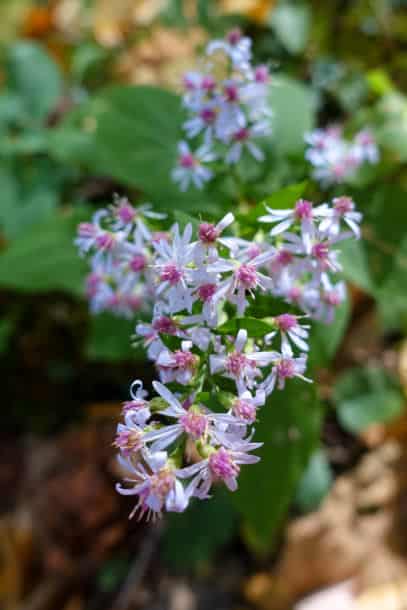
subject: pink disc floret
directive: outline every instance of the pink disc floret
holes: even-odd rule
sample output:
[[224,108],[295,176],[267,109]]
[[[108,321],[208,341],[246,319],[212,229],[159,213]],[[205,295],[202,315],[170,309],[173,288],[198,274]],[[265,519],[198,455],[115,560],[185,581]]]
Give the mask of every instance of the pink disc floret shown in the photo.
[[219,479],[224,480],[231,478],[235,478],[239,473],[240,469],[238,465],[234,462],[231,455],[224,447],[220,447],[217,451],[211,454],[209,458],[209,467],[212,473],[215,477]]
[[301,220],[306,219],[311,219],[312,217],[312,203],[307,200],[301,199],[299,200],[298,200],[295,206],[295,216],[299,219]]
[[207,427],[207,419],[205,415],[201,413],[197,413],[189,410],[186,414],[181,416],[180,422],[183,427],[184,431],[189,435],[196,440],[200,438],[205,434]]
[[286,313],[288,314],[282,314],[274,318],[276,324],[281,331],[286,332],[294,328],[298,325],[297,321],[296,316]]
[[206,302],[210,300],[214,295],[216,292],[217,288],[215,284],[208,283],[203,285],[199,287],[198,292],[198,296],[201,301]]
[[142,271],[146,268],[147,262],[145,256],[141,254],[137,254],[132,257],[132,258],[130,262],[130,267],[133,272],[138,272]]
[[257,271],[255,265],[248,263],[242,263],[235,272],[235,275],[238,282],[246,288],[250,290],[256,287],[258,283],[258,278]]
[[183,276],[183,272],[177,268],[176,264],[170,263],[163,267],[162,271],[160,276],[162,281],[166,281],[173,285],[178,284],[181,280]]
[[256,419],[256,407],[252,401],[245,399],[236,399],[233,404],[232,411],[234,415],[240,419],[245,421],[249,423],[253,423]]
[[200,241],[206,244],[210,244],[214,243],[219,236],[219,232],[215,225],[211,223],[201,223],[199,226],[198,233]]
[[251,361],[243,354],[236,351],[229,354],[226,359],[225,367],[228,373],[238,378],[251,363]]

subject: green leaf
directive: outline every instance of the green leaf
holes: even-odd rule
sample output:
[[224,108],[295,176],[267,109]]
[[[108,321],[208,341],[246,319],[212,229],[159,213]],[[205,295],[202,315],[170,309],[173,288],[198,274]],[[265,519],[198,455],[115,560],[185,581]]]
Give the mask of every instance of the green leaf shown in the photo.
[[272,11],[270,23],[278,38],[287,51],[293,54],[301,53],[305,48],[309,37],[310,25],[310,8],[304,4],[295,5],[286,3],[278,6]]
[[286,514],[298,483],[318,440],[321,417],[320,406],[316,398],[314,386],[301,382],[291,381],[283,392],[275,391],[259,414],[259,421],[256,427],[255,439],[264,443],[256,453],[262,458],[259,463],[242,467],[238,491],[232,495],[235,505],[245,518],[250,534],[249,542],[260,552],[265,552],[272,548],[276,534]]
[[333,481],[333,475],[325,453],[321,449],[317,449],[313,454],[301,479],[296,492],[296,503],[302,511],[309,512],[317,509],[322,501],[329,491]]
[[270,208],[281,209],[288,209],[293,207],[297,200],[303,196],[306,190],[307,186],[307,181],[303,181],[303,182],[285,187],[275,192],[265,199],[264,203],[268,205]]
[[215,552],[232,539],[236,531],[237,521],[237,515],[228,493],[222,489],[217,489],[210,501],[194,501],[185,513],[179,514],[172,513],[168,515],[168,527],[163,538],[163,550],[164,558],[171,567],[184,570],[194,568],[198,563],[210,561]]
[[81,43],[78,47],[74,48],[71,68],[73,76],[76,82],[82,82],[90,75],[92,75],[103,68],[103,64],[107,61],[110,55],[109,50],[91,41]]
[[393,265],[386,278],[379,288],[376,293],[379,309],[382,319],[386,327],[400,328],[407,312],[407,306],[405,286],[405,279],[407,276],[407,236],[406,236],[397,251],[393,258]]
[[337,407],[338,418],[343,426],[352,433],[359,433],[371,424],[390,421],[400,414],[404,405],[404,401],[401,392],[386,372],[378,367],[367,367],[365,368],[355,368],[348,371],[341,376],[335,385],[333,397]]
[[28,121],[43,121],[55,106],[62,93],[62,82],[58,67],[46,52],[39,45],[30,42],[20,41],[9,47],[7,54],[7,78],[9,88],[23,99]]
[[[307,180],[300,183],[287,186],[274,192],[258,204],[246,214],[243,214],[238,217],[243,228],[248,223],[257,223],[259,217],[267,214],[266,205],[271,208],[280,209],[287,209],[292,208],[297,200],[303,196],[306,190],[308,184]],[[267,225],[265,223],[264,228],[267,229]]]
[[374,293],[374,287],[372,279],[370,275],[369,263],[368,261],[364,243],[353,239],[351,239],[342,243],[340,247],[340,261],[343,267],[343,274],[346,279],[370,294]]
[[399,162],[405,162],[407,159],[407,98],[399,92],[392,91],[381,99],[378,107],[383,116],[383,122],[376,130],[376,134],[379,144],[393,152],[396,155]]
[[270,87],[270,103],[273,114],[272,119],[272,131],[271,140],[275,151],[283,156],[289,153],[302,153],[305,147],[304,138],[305,133],[313,129],[315,121],[316,103],[316,97],[310,88],[298,81],[287,76],[277,75]]
[[310,335],[309,366],[314,367],[327,366],[335,355],[340,344],[347,329],[350,315],[350,310],[349,299],[345,299],[345,301],[337,308],[334,321],[330,324],[319,322],[312,322],[311,326]]
[[0,256],[0,287],[26,292],[38,292],[54,290],[64,290],[78,295],[82,293],[84,276],[86,268],[84,261],[80,259],[73,241],[76,231],[77,224],[83,217],[83,213],[73,213],[64,216],[56,213],[45,222],[31,227],[11,244]]
[[217,332],[220,334],[229,334],[236,335],[240,329],[247,330],[249,336],[255,338],[261,337],[275,330],[275,326],[269,321],[248,317],[241,318],[232,318],[217,328]]
[[46,158],[39,158],[23,165],[12,159],[6,159],[0,162],[0,186],[2,194],[2,204],[0,208],[0,229],[8,239],[24,233],[30,225],[44,221],[52,212],[57,205],[59,198],[59,189],[62,183],[62,178],[52,162]]
[[62,126],[49,134],[49,146],[53,155],[63,162],[84,164],[92,171],[112,177],[128,185],[143,191],[146,198],[151,200],[156,206],[173,211],[175,209],[204,210],[209,213],[219,210],[214,202],[216,198],[207,193],[192,189],[182,194],[171,178],[171,172],[176,164],[177,154],[177,144],[181,136],[181,126],[184,119],[184,115],[179,96],[172,93],[155,87],[111,86],[84,104],[67,119]]
[[131,341],[131,337],[134,332],[134,321],[116,317],[109,313],[90,316],[90,325],[88,339],[85,348],[85,353],[88,360],[99,361],[117,362],[129,360],[141,360],[145,359],[145,355],[144,350],[140,347],[132,347]]

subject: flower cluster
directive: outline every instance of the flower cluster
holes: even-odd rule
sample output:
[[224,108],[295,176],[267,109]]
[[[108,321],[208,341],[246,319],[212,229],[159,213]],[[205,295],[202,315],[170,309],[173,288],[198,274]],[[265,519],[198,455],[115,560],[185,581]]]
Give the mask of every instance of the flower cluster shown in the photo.
[[281,241],[276,248],[270,264],[270,270],[273,280],[273,294],[298,307],[315,319],[329,323],[333,321],[336,308],[346,299],[346,289],[343,280],[334,284],[333,277],[341,268],[338,258],[338,243],[350,237],[360,238],[359,226],[362,216],[360,212],[356,211],[354,202],[350,197],[342,196],[333,199],[331,205],[325,203],[314,207],[311,201],[299,199],[292,210],[275,210],[267,208],[268,213],[258,219],[261,222],[273,225],[270,232],[271,237],[281,237]]
[[[251,65],[251,39],[243,36],[239,30],[232,30],[225,40],[215,40],[206,45],[206,61],[202,71],[187,73],[184,78],[185,92],[183,102],[189,116],[183,126],[186,139],[190,141],[191,145],[184,139],[179,144],[179,155],[177,164],[172,173],[173,180],[179,184],[181,190],[187,190],[191,183],[197,188],[202,188],[205,182],[211,180],[214,175],[214,165],[219,168],[237,163],[245,150],[258,161],[263,161],[263,153],[256,143],[256,139],[270,134],[270,118],[271,114],[267,101],[269,75],[267,67],[263,65],[255,67]],[[224,61],[221,66],[219,60],[219,54]]]
[[307,160],[314,166],[313,177],[324,186],[343,183],[352,178],[358,168],[365,163],[376,164],[379,159],[379,152],[373,135],[370,130],[366,129],[357,133],[352,141],[344,139],[342,127],[332,126],[325,129],[317,129],[305,136],[306,142],[309,146],[305,155]]
[[[154,516],[165,511],[184,511],[192,498],[207,499],[214,483],[223,483],[233,492],[236,488],[241,465],[256,463],[259,458],[251,452],[262,445],[253,441],[254,426],[260,409],[274,391],[282,390],[294,377],[309,382],[305,375],[308,349],[309,319],[311,315],[330,320],[335,308],[345,296],[343,283],[333,283],[332,277],[340,268],[335,247],[340,240],[359,234],[360,215],[349,198],[343,197],[315,208],[310,201],[298,200],[293,210],[269,210],[259,221],[273,225],[268,238],[258,227],[251,242],[232,235],[233,214],[229,213],[216,224],[202,222],[194,239],[191,223],[182,230],[176,223],[167,234],[152,242],[154,252],[149,267],[155,292],[152,323],[137,323],[136,331],[154,362],[159,378],[152,384],[157,395],[149,401],[141,382],[136,380],[131,389],[131,400],[123,408],[123,423],[119,423],[115,445],[119,450],[121,463],[127,474],[124,485],[118,485],[118,492],[137,497],[135,509],[141,515]],[[287,307],[286,313],[261,319],[249,316],[260,291],[266,296],[278,296],[298,308]]]
[[78,236],[75,241],[81,254],[89,256],[91,269],[86,280],[86,292],[92,313],[109,311],[121,317],[131,318],[141,310],[151,310],[154,292],[150,267],[150,262],[153,255],[153,241],[161,237],[149,229],[145,219],[161,219],[166,216],[152,212],[148,204],[135,209],[126,198],[116,197],[114,204],[108,209],[103,209],[96,212],[91,222],[81,223],[78,228]]

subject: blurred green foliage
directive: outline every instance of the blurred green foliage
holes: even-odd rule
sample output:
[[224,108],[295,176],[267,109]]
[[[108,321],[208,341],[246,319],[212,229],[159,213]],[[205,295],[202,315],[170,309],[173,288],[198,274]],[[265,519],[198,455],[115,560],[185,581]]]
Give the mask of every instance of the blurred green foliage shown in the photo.
[[[0,221],[2,244],[0,259],[0,287],[13,297],[1,301],[0,350],[6,360],[25,318],[27,293],[37,300],[46,294],[63,294],[82,312],[81,299],[85,269],[73,246],[76,223],[107,202],[115,190],[126,192],[137,201],[151,200],[156,206],[177,213],[179,222],[197,221],[201,214],[215,216],[241,202],[248,213],[241,221],[249,238],[256,218],[263,212],[263,200],[276,207],[286,207],[303,194],[318,201],[344,193],[340,186],[324,194],[309,180],[309,169],[304,160],[304,132],[315,126],[340,121],[350,133],[368,124],[373,130],[381,148],[381,164],[360,172],[348,190],[364,213],[364,241],[347,244],[342,254],[345,277],[374,300],[384,332],[405,333],[407,326],[407,298],[405,284],[407,261],[407,99],[404,93],[407,83],[407,14],[404,0],[308,2],[281,1],[260,20],[254,21],[247,15],[223,15],[217,2],[199,2],[195,18],[185,13],[182,2],[171,0],[160,19],[167,27],[182,28],[201,26],[217,36],[237,22],[253,36],[256,59],[270,63],[274,77],[270,93],[275,131],[264,147],[266,162],[261,166],[246,161],[236,183],[223,176],[202,192],[179,194],[169,177],[184,115],[178,94],[160,88],[115,83],[110,66],[121,49],[101,45],[92,30],[85,29],[73,40],[63,41],[66,57],[58,62],[48,53],[46,41],[15,40],[21,16],[31,3],[9,0],[0,5],[1,69],[3,77],[0,92]],[[261,553],[270,550],[297,489],[297,504],[306,511],[316,507],[330,485],[330,468],[318,444],[324,409],[316,388],[293,383],[283,395],[275,394],[263,412],[257,433],[264,441],[261,463],[242,472],[240,491],[234,497],[194,506],[185,516],[175,516],[165,539],[165,553],[177,563],[202,561],[235,534],[238,513],[244,517],[245,540]],[[397,415],[403,406],[399,389],[382,369],[368,367],[344,372],[335,385],[334,400],[342,426],[356,434],[372,422],[385,421]],[[141,360],[141,353],[130,348],[131,324],[107,315],[92,319],[85,314],[86,333],[80,332],[84,361],[116,363]],[[351,308],[344,305],[333,326],[315,325],[312,342],[312,374],[332,362],[352,317]],[[122,47],[148,35],[137,31]],[[271,301],[264,300],[264,311],[270,311]],[[198,521],[202,529],[190,528]],[[250,318],[241,324],[255,324]]]

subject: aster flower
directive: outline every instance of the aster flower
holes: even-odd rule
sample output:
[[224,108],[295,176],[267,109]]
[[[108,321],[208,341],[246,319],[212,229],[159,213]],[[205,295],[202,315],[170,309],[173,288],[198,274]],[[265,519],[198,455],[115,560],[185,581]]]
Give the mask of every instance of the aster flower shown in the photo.
[[346,299],[346,288],[345,283],[341,281],[335,284],[333,283],[327,274],[323,274],[321,278],[321,295],[314,312],[315,318],[323,321],[326,323],[332,323],[337,307]]
[[220,283],[218,291],[218,296],[224,296],[231,302],[236,304],[238,315],[243,315],[248,303],[246,299],[246,293],[253,294],[253,291],[259,288],[261,290],[271,289],[273,284],[271,278],[258,270],[259,267],[263,267],[273,256],[273,252],[269,251],[259,255],[247,262],[241,261],[221,259],[217,262],[208,266],[208,272],[225,273],[232,271],[230,275]]
[[234,400],[231,406],[231,413],[239,420],[247,424],[253,424],[256,420],[258,407],[265,405],[265,394],[263,390],[257,390],[254,397],[250,391],[246,390],[236,398]]
[[355,156],[360,159],[361,162],[367,162],[371,164],[375,164],[378,163],[380,157],[379,152],[373,133],[368,129],[364,129],[356,134],[354,141],[353,147]]
[[307,247],[308,253],[310,248],[310,243],[314,235],[315,228],[314,219],[319,217],[325,214],[328,207],[325,203],[315,208],[309,200],[300,199],[295,204],[294,209],[290,210],[273,209],[266,206],[268,214],[260,217],[258,222],[269,223],[276,223],[270,232],[270,236],[275,236],[285,232],[297,223],[299,223],[303,240]]
[[143,463],[139,462],[134,468],[128,462],[124,465],[131,471],[132,477],[124,479],[131,486],[123,487],[120,483],[115,487],[121,495],[138,495],[138,501],[129,518],[138,512],[140,518],[147,514],[147,518],[160,516],[164,508],[170,512],[181,512],[185,510],[189,501],[188,492],[177,478],[177,472],[168,460],[168,454],[162,450],[151,454],[144,451],[143,458]]
[[[255,159],[260,162],[265,158],[256,140],[270,135],[271,131],[270,119],[272,115],[269,105],[268,87],[269,77],[267,66],[251,66],[251,40],[243,36],[238,30],[234,30],[223,40],[215,40],[209,43],[206,49],[207,62],[205,67],[206,73],[191,72],[184,75],[184,90],[183,103],[189,114],[183,126],[185,138],[193,142],[197,152],[193,153],[189,145],[183,140],[179,145],[179,157],[177,166],[172,173],[173,180],[179,184],[181,190],[186,190],[192,183],[199,189],[214,176],[216,171],[220,171],[228,165],[238,163],[245,149]],[[220,79],[213,68],[212,55],[218,51],[228,58],[225,77]],[[216,160],[216,167],[212,162]]]
[[198,189],[202,189],[205,183],[211,180],[213,176],[212,171],[204,165],[216,159],[214,154],[206,144],[202,146],[192,153],[189,146],[186,141],[181,141],[178,146],[179,151],[178,164],[172,173],[172,177],[175,182],[179,183],[181,191],[186,191],[191,183]]
[[239,393],[245,392],[247,388],[252,388],[255,384],[255,380],[262,375],[259,367],[266,366],[270,361],[273,356],[272,352],[257,352],[245,353],[245,349],[248,338],[247,330],[241,329],[238,333],[234,342],[233,350],[227,353],[211,355],[209,359],[211,373],[215,374],[221,372],[226,376],[234,380]]
[[372,133],[368,130],[364,130],[358,133],[353,140],[345,140],[341,127],[333,126],[326,129],[318,129],[306,135],[305,140],[309,147],[306,151],[305,158],[314,166],[313,177],[324,186],[329,186],[333,184],[339,184],[350,180],[356,171],[362,164],[367,162],[373,164],[379,161],[379,152]]
[[264,153],[252,140],[259,137],[263,137],[271,133],[270,126],[265,120],[261,122],[255,123],[249,127],[244,126],[239,128],[232,133],[231,140],[232,143],[228,151],[225,159],[227,164],[236,164],[240,159],[244,150],[246,149],[254,159],[260,162],[264,160]]
[[348,226],[356,238],[360,238],[360,229],[359,225],[362,219],[362,214],[355,210],[355,205],[352,199],[346,196],[342,196],[333,199],[333,208],[328,208],[319,216],[325,216],[319,226],[319,231],[322,233],[326,232],[337,237],[340,233],[343,221]]
[[171,353],[168,349],[163,349],[160,353],[156,361],[161,380],[165,383],[173,381],[185,385],[189,383],[196,372],[198,366],[199,360],[198,356],[191,352],[192,345],[192,341],[182,341],[181,349]]
[[212,41],[207,45],[206,54],[209,56],[218,51],[224,52],[231,60],[233,67],[243,72],[248,71],[250,67],[251,53],[251,48],[252,42],[250,38],[243,36],[240,30],[237,28],[228,33],[226,40],[216,40]]
[[[233,214],[229,212],[216,224],[205,222],[201,223],[198,228],[198,241],[194,248],[194,259],[197,264],[201,265],[206,257],[206,262],[212,262],[216,261],[218,257],[217,244],[226,245],[226,243],[222,236],[223,231],[234,222],[235,219]],[[207,273],[207,281],[204,283],[210,283],[212,277]]]
[[107,218],[107,211],[103,210],[100,210],[93,215],[92,222],[83,222],[78,225],[78,236],[75,240],[75,243],[82,255],[88,252],[92,249],[99,251],[112,251],[117,245],[120,240],[120,234],[118,235],[110,231],[104,229],[101,224],[102,219]]
[[280,390],[284,389],[286,380],[297,377],[307,382],[311,382],[312,381],[304,376],[307,358],[306,354],[302,354],[298,357],[294,357],[290,346],[287,342],[282,345],[281,353],[276,351],[272,356],[272,371],[260,386],[265,391],[266,395],[271,394],[276,386]]
[[282,346],[291,343],[301,350],[305,352],[309,350],[309,346],[307,342],[309,331],[309,325],[300,324],[299,320],[304,316],[297,316],[287,313],[275,317],[273,321],[277,328],[277,330],[270,333],[266,337],[266,342],[270,341],[279,333],[281,337]]
[[159,272],[160,284],[157,290],[158,296],[166,292],[170,306],[170,312],[174,313],[183,309],[190,309],[192,305],[191,292],[188,288],[188,281],[192,273],[189,266],[193,259],[193,246],[190,242],[192,234],[192,227],[189,223],[181,236],[178,224],[173,227],[173,238],[171,243],[163,241],[153,244],[157,254],[156,262],[153,267]]
[[[252,442],[253,428],[260,408],[275,388],[283,389],[287,380],[296,377],[309,382],[305,375],[308,346],[308,326],[302,317],[288,313],[271,317],[275,329],[263,337],[240,328],[235,338],[224,333],[219,324],[246,311],[248,294],[254,299],[259,291],[266,291],[296,305],[311,317],[329,321],[345,296],[344,284],[333,279],[339,268],[336,246],[342,239],[357,235],[360,216],[350,198],[342,197],[317,207],[305,200],[298,201],[294,210],[270,210],[266,221],[274,225],[269,238],[260,231],[252,242],[235,236],[224,236],[223,232],[235,219],[228,213],[217,223],[201,222],[194,242],[191,223],[181,232],[177,223],[168,231],[153,232],[147,219],[125,200],[117,200],[113,209],[106,211],[83,231],[79,246],[90,253],[92,270],[86,283],[92,308],[129,316],[137,308],[155,305],[151,322],[140,321],[135,328],[159,372],[161,381],[152,382],[157,395],[149,401],[139,379],[134,382],[130,391],[131,399],[125,402],[115,441],[120,461],[128,476],[118,489],[121,494],[137,496],[135,511],[152,518],[167,510],[185,511],[191,497],[206,499],[213,484],[220,482],[235,491],[241,466],[259,460],[251,452],[261,444]],[[170,350],[166,336],[179,338]],[[175,394],[167,387],[167,383],[177,383]],[[279,351],[270,346],[277,336]],[[205,95],[209,98],[215,93],[209,86]],[[220,377],[231,379],[233,384],[222,383]],[[96,239],[99,234],[103,237],[101,246]],[[217,412],[209,408],[213,399]],[[269,240],[279,235],[274,243]]]
[[237,479],[240,472],[240,466],[243,464],[253,464],[259,462],[259,457],[248,453],[258,448],[263,444],[243,440],[235,444],[234,447],[226,448],[222,446],[212,450],[209,457],[189,467],[184,468],[177,473],[180,478],[186,478],[193,477],[191,486],[194,490],[193,495],[201,499],[206,499],[213,484],[219,482],[223,482],[230,491],[236,491],[238,486]]
[[165,347],[159,335],[163,334],[175,336],[183,336],[178,325],[171,317],[164,315],[160,315],[159,311],[153,319],[151,324],[145,323],[138,323],[136,326],[136,334],[144,338],[144,346],[147,350],[148,357],[152,360],[156,360],[161,352]]

